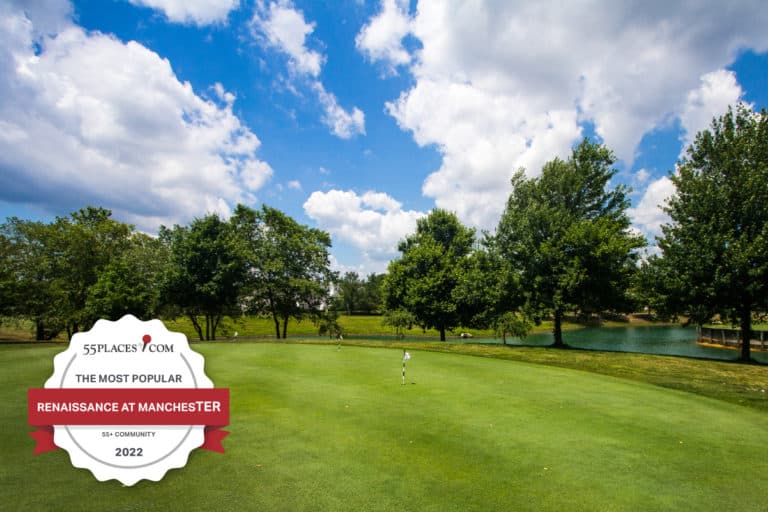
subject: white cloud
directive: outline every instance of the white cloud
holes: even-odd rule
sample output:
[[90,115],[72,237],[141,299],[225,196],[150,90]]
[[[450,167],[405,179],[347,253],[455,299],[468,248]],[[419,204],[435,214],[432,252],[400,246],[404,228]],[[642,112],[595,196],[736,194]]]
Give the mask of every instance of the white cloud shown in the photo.
[[318,95],[320,103],[324,110],[325,114],[322,121],[330,128],[332,133],[338,137],[344,139],[348,139],[358,134],[365,135],[365,117],[363,112],[355,106],[351,113],[342,108],[339,104],[335,95],[326,91],[321,82],[315,82],[314,88]]
[[[66,20],[59,20],[59,32],[41,38],[24,11],[0,6],[0,103],[0,122],[10,136],[0,138],[0,200],[34,204],[55,213],[64,213],[89,204],[108,206],[120,217],[147,231],[154,231],[160,223],[184,222],[209,210],[226,214],[235,202],[253,202],[253,195],[273,173],[269,165],[256,157],[260,140],[233,114],[231,101],[222,106],[196,95],[189,83],[178,81],[168,61],[136,42],[125,43],[101,33],[88,33]],[[213,86],[224,99],[234,101],[234,97],[220,86]]]
[[682,155],[694,139],[697,133],[709,127],[713,118],[719,117],[725,113],[729,105],[733,106],[740,101],[743,94],[741,87],[737,82],[734,72],[721,69],[702,76],[700,86],[696,89],[689,92],[680,119],[683,130],[683,146]]
[[410,64],[411,56],[403,46],[402,41],[410,31],[410,18],[408,14],[409,0],[382,0],[381,10],[369,23],[362,27],[355,40],[357,48],[366,54],[371,61],[383,61],[389,65],[390,71],[394,73],[397,66]]
[[661,208],[666,205],[667,200],[673,196],[676,190],[675,186],[669,177],[664,176],[650,183],[637,207],[628,209],[628,213],[633,222],[634,226],[646,235],[652,241],[654,237],[662,235],[661,226],[664,224],[669,223],[671,219]]
[[348,243],[360,250],[365,261],[369,262],[369,266],[378,269],[385,268],[388,261],[397,255],[397,243],[407,235],[415,231],[417,219],[427,215],[423,212],[402,209],[402,205],[392,197],[384,193],[369,191],[361,195],[354,192],[334,189],[326,192],[314,191],[303,205],[305,213],[316,222],[321,229],[326,230],[341,241]]
[[529,176],[537,174],[546,161],[556,156],[567,157],[572,141],[578,139],[581,133],[574,111],[538,111],[514,95],[492,93],[468,84],[437,82],[422,78],[416,86],[387,107],[402,128],[413,130],[415,141],[421,145],[435,145],[443,155],[442,168],[427,177],[422,188],[424,195],[435,198],[436,206],[456,212],[463,221],[476,226],[494,227],[510,193],[510,178],[520,166],[526,167]]
[[223,102],[230,106],[234,103],[236,99],[235,95],[225,90],[221,83],[217,82],[212,87],[218,99]]
[[217,23],[225,23],[230,12],[239,8],[240,0],[128,0],[131,4],[148,7],[163,12],[169,21],[184,24],[194,24],[200,26]]
[[[425,180],[422,191],[440,206],[456,211],[463,221],[484,227],[494,227],[509,192],[508,177],[520,166],[526,167],[529,175],[539,174],[542,163],[556,156],[566,156],[582,135],[581,124],[590,121],[601,138],[630,168],[643,135],[683,114],[690,91],[699,87],[699,78],[730,64],[742,49],[768,50],[768,12],[759,1],[743,1],[724,10],[719,2],[632,4],[604,1],[558,3],[557,8],[534,0],[511,2],[444,0],[420,0],[409,26],[411,36],[422,45],[412,56],[410,69],[415,83],[386,107],[402,129],[412,132],[417,144],[435,146],[443,155],[442,166]],[[399,31],[389,28],[381,40],[402,42]],[[369,26],[379,21],[380,13],[370,21]]]
[[289,0],[281,0],[277,2],[272,2],[263,13],[258,8],[252,20],[252,28],[266,38],[269,44],[283,52],[289,56],[291,65],[294,71],[301,74],[308,74],[314,77],[319,76],[325,57],[318,52],[307,48],[306,39],[314,30],[314,23],[307,23],[302,12],[294,8]]
[[287,182],[287,186],[289,189],[296,190],[301,190],[302,188],[300,181],[296,180],[291,180]]
[[[299,78],[309,77],[309,88],[315,93],[324,112],[323,121],[337,138],[348,139],[359,134],[365,134],[365,122],[364,113],[355,106],[350,113],[343,108],[334,94],[326,90],[319,77],[326,59],[324,55],[307,47],[307,38],[314,30],[314,23],[307,22],[302,11],[295,9],[290,0],[281,0],[270,3],[268,7],[259,3],[251,21],[251,30],[256,37],[265,39],[268,45],[287,55],[292,73]],[[287,87],[297,93],[294,83],[289,83]]]
[[643,168],[641,168],[636,172],[634,177],[634,181],[640,184],[644,184],[649,179],[651,175],[650,172]]

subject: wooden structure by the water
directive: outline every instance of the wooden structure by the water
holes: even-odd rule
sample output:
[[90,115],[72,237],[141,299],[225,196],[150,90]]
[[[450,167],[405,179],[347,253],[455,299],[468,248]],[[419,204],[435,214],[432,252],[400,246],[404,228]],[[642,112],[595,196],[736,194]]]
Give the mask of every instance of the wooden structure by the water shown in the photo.
[[[741,331],[737,329],[713,328],[697,327],[697,339],[698,343],[718,345],[728,347],[737,348],[741,348]],[[750,340],[751,349],[761,350],[765,351],[768,350],[768,331],[760,331],[752,330]]]

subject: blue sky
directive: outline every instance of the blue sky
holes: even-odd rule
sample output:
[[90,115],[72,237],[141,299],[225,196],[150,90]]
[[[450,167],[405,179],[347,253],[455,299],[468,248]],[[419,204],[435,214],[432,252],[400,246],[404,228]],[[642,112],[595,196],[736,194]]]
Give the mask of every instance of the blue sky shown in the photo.
[[619,156],[617,182],[633,187],[631,216],[635,227],[652,239],[666,219],[658,207],[674,190],[668,176],[685,145],[729,105],[742,100],[757,109],[768,106],[768,11],[758,2],[695,2],[554,2],[353,0],[332,2],[207,0],[5,0],[0,3],[0,217],[50,219],[92,204],[112,209],[115,217],[151,234],[161,225],[184,224],[211,211],[226,216],[239,201],[256,208],[265,203],[332,234],[334,266],[338,269],[380,273],[396,254],[396,242],[414,229],[416,220],[436,206],[456,212],[465,224],[493,230],[510,192],[509,178],[521,166],[534,177],[548,159],[565,156],[583,136],[599,138]]

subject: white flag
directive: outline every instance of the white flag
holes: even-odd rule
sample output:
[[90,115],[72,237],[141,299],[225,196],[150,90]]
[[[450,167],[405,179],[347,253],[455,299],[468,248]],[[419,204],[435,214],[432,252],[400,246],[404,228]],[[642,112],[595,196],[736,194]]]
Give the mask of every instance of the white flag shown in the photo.
[[410,359],[411,357],[409,353],[408,352],[404,352],[403,359],[403,361],[406,361]]

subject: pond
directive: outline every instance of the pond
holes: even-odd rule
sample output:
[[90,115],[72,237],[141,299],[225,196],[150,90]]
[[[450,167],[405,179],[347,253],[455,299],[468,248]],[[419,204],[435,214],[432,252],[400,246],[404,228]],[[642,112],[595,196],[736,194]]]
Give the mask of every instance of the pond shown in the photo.
[[[626,326],[628,327],[586,328],[563,332],[564,342],[572,347],[584,349],[682,356],[723,360],[736,360],[740,352],[731,348],[723,348],[701,345],[696,342],[696,332],[694,327],[664,326]],[[553,337],[551,333],[534,333],[522,340],[514,338],[507,338],[507,345],[541,346],[552,345]],[[464,342],[502,344],[501,339],[482,339],[476,338],[464,340],[452,338],[451,341]],[[753,359],[768,364],[768,352],[752,351]]]

